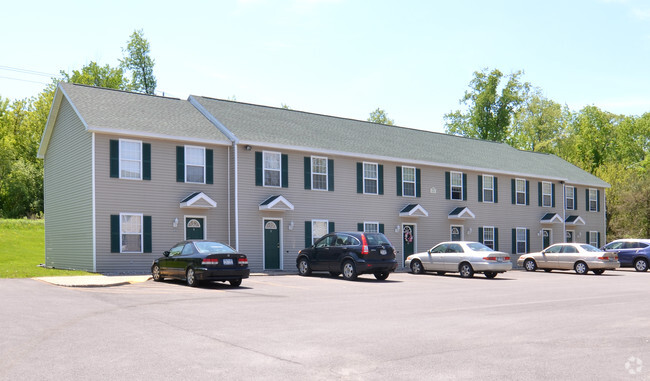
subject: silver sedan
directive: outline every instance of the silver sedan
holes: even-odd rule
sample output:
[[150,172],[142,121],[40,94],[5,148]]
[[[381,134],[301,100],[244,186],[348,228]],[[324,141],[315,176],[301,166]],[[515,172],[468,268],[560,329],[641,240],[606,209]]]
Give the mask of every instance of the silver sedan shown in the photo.
[[589,270],[598,275],[602,274],[606,270],[613,270],[620,266],[617,255],[613,253],[604,252],[597,248],[588,244],[570,243],[562,243],[552,245],[540,252],[521,255],[517,262],[519,266],[523,266],[526,271],[534,271],[539,268],[548,272],[554,269],[561,270],[573,270],[578,274],[586,274]]
[[512,269],[512,264],[509,255],[505,253],[493,250],[487,246],[477,242],[454,241],[440,243],[426,252],[413,254],[407,257],[405,265],[410,268],[412,273],[417,274],[421,274],[427,271],[435,271],[439,275],[443,275],[448,272],[459,272],[461,277],[466,278],[472,277],[476,273],[482,272],[488,278],[494,278],[498,274]]

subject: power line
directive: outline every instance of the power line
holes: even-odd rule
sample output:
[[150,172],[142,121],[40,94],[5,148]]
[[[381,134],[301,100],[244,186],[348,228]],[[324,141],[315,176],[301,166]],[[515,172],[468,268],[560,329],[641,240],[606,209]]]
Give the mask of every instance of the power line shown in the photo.
[[17,78],[10,77],[0,76],[0,79],[6,79],[18,81],[27,82],[33,83],[46,85],[49,84],[49,83],[38,81],[29,80]]
[[12,67],[0,65],[0,70],[4,70],[22,73],[27,74],[43,76],[48,77],[55,77],[58,75],[56,74],[55,74],[43,72],[32,70]]

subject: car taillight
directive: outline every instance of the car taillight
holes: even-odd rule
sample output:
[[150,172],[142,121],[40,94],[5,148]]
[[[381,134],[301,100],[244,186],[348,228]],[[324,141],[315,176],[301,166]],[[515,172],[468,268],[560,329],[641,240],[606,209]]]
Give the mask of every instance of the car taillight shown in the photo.
[[361,254],[364,255],[368,255],[369,253],[369,249],[367,240],[364,234],[361,235],[362,239],[362,249]]
[[216,258],[206,258],[202,260],[202,264],[205,265],[217,265],[219,262],[220,261]]
[[494,256],[491,256],[487,257],[483,257],[484,260],[489,260],[496,261],[497,259],[498,258]]
[[504,257],[505,258],[503,259],[508,261],[512,258],[508,257]]
[[248,261],[247,258],[238,258],[238,265],[248,265]]
[[598,257],[599,260],[618,260],[618,257],[616,256],[613,257],[613,259],[608,256],[601,256],[603,257]]

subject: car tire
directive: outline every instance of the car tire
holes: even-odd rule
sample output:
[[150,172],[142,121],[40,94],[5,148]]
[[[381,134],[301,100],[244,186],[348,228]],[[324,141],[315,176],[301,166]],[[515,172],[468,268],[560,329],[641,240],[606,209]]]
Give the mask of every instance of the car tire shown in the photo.
[[537,267],[535,260],[529,258],[524,261],[524,266],[523,266],[526,271],[534,271],[538,268]]
[[376,279],[382,281],[386,280],[389,276],[390,272],[386,272],[388,271],[384,272],[375,272],[374,275]]
[[459,272],[461,277],[464,278],[469,278],[473,277],[474,273],[474,271],[472,267],[469,263],[465,262],[464,262],[459,265]]
[[347,260],[342,264],[341,271],[344,279],[347,280],[354,280],[356,279],[358,274],[357,275],[356,267],[353,261],[349,260]]
[[545,272],[552,272],[552,269],[544,269]]
[[440,276],[443,276],[447,273],[443,271],[439,271],[435,273]]
[[484,272],[485,277],[489,279],[492,279],[496,277],[498,273],[496,272],[486,271],[488,272]]
[[635,270],[639,272],[644,272],[648,270],[648,262],[647,260],[643,258],[638,258],[640,259],[635,260],[634,265]]
[[593,273],[596,275],[601,275],[606,271],[602,269],[598,269],[600,270],[593,270]]
[[329,272],[330,276],[337,278],[335,277],[337,277],[341,274],[340,272],[332,271]]
[[411,272],[414,274],[422,274],[424,273],[424,269],[421,261],[417,260],[413,260],[410,264]]
[[186,284],[190,287],[196,287],[199,285],[199,281],[196,279],[196,275],[194,269],[190,267],[186,271]]
[[154,265],[152,269],[152,277],[154,281],[159,282],[164,280],[165,279],[161,276],[160,269],[159,265]]
[[232,287],[239,287],[241,285],[242,281],[241,277],[240,279],[230,280],[229,281],[229,282]]
[[575,272],[580,275],[585,275],[589,271],[588,267],[586,263],[581,261],[579,261],[575,263],[574,268]]
[[303,276],[307,276],[311,274],[312,271],[307,258],[304,258],[304,257],[299,260],[298,265],[298,269],[299,275]]

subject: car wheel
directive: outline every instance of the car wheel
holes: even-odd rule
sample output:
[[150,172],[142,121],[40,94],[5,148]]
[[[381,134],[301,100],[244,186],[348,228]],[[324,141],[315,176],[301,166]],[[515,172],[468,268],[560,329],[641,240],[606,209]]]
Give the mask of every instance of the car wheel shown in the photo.
[[242,279],[237,279],[233,280],[230,280],[229,282],[232,287],[239,287],[241,284],[242,283]]
[[486,278],[491,279],[495,278],[497,276],[497,272],[485,272],[484,274]]
[[646,259],[640,258],[634,262],[635,271],[644,272],[648,270],[648,263]]
[[537,268],[536,262],[532,259],[529,258],[524,261],[524,269],[527,271],[535,271]]
[[447,273],[443,271],[439,271],[435,273],[440,276],[443,276]]
[[588,266],[584,262],[580,261],[574,265],[574,269],[576,273],[580,275],[584,275],[587,274],[588,270]]
[[417,260],[413,260],[410,265],[411,271],[414,274],[420,274],[424,273],[423,265],[422,265],[421,261]]
[[303,276],[307,276],[311,274],[312,271],[310,267],[309,262],[306,258],[301,258],[298,264],[298,267],[299,275]]
[[199,282],[196,278],[195,272],[193,268],[188,268],[186,272],[186,282],[188,286],[193,287],[197,287],[199,283]]
[[154,265],[152,269],[152,277],[154,281],[159,282],[165,279],[160,275],[160,269],[159,265]]
[[545,272],[552,272],[552,269],[544,269]]
[[390,273],[388,272],[375,272],[374,275],[376,279],[382,281],[387,279]]
[[596,275],[601,275],[603,274],[605,270],[600,269],[598,270],[593,270],[593,273]]
[[341,274],[338,272],[334,271],[330,271],[329,274],[333,277],[337,277]]
[[473,277],[474,273],[474,271],[472,267],[469,263],[465,262],[464,262],[460,264],[459,268],[460,276],[464,278],[469,278]]
[[356,267],[354,263],[352,261],[348,260],[343,263],[342,268],[342,274],[344,279],[349,280],[355,280],[357,277]]

